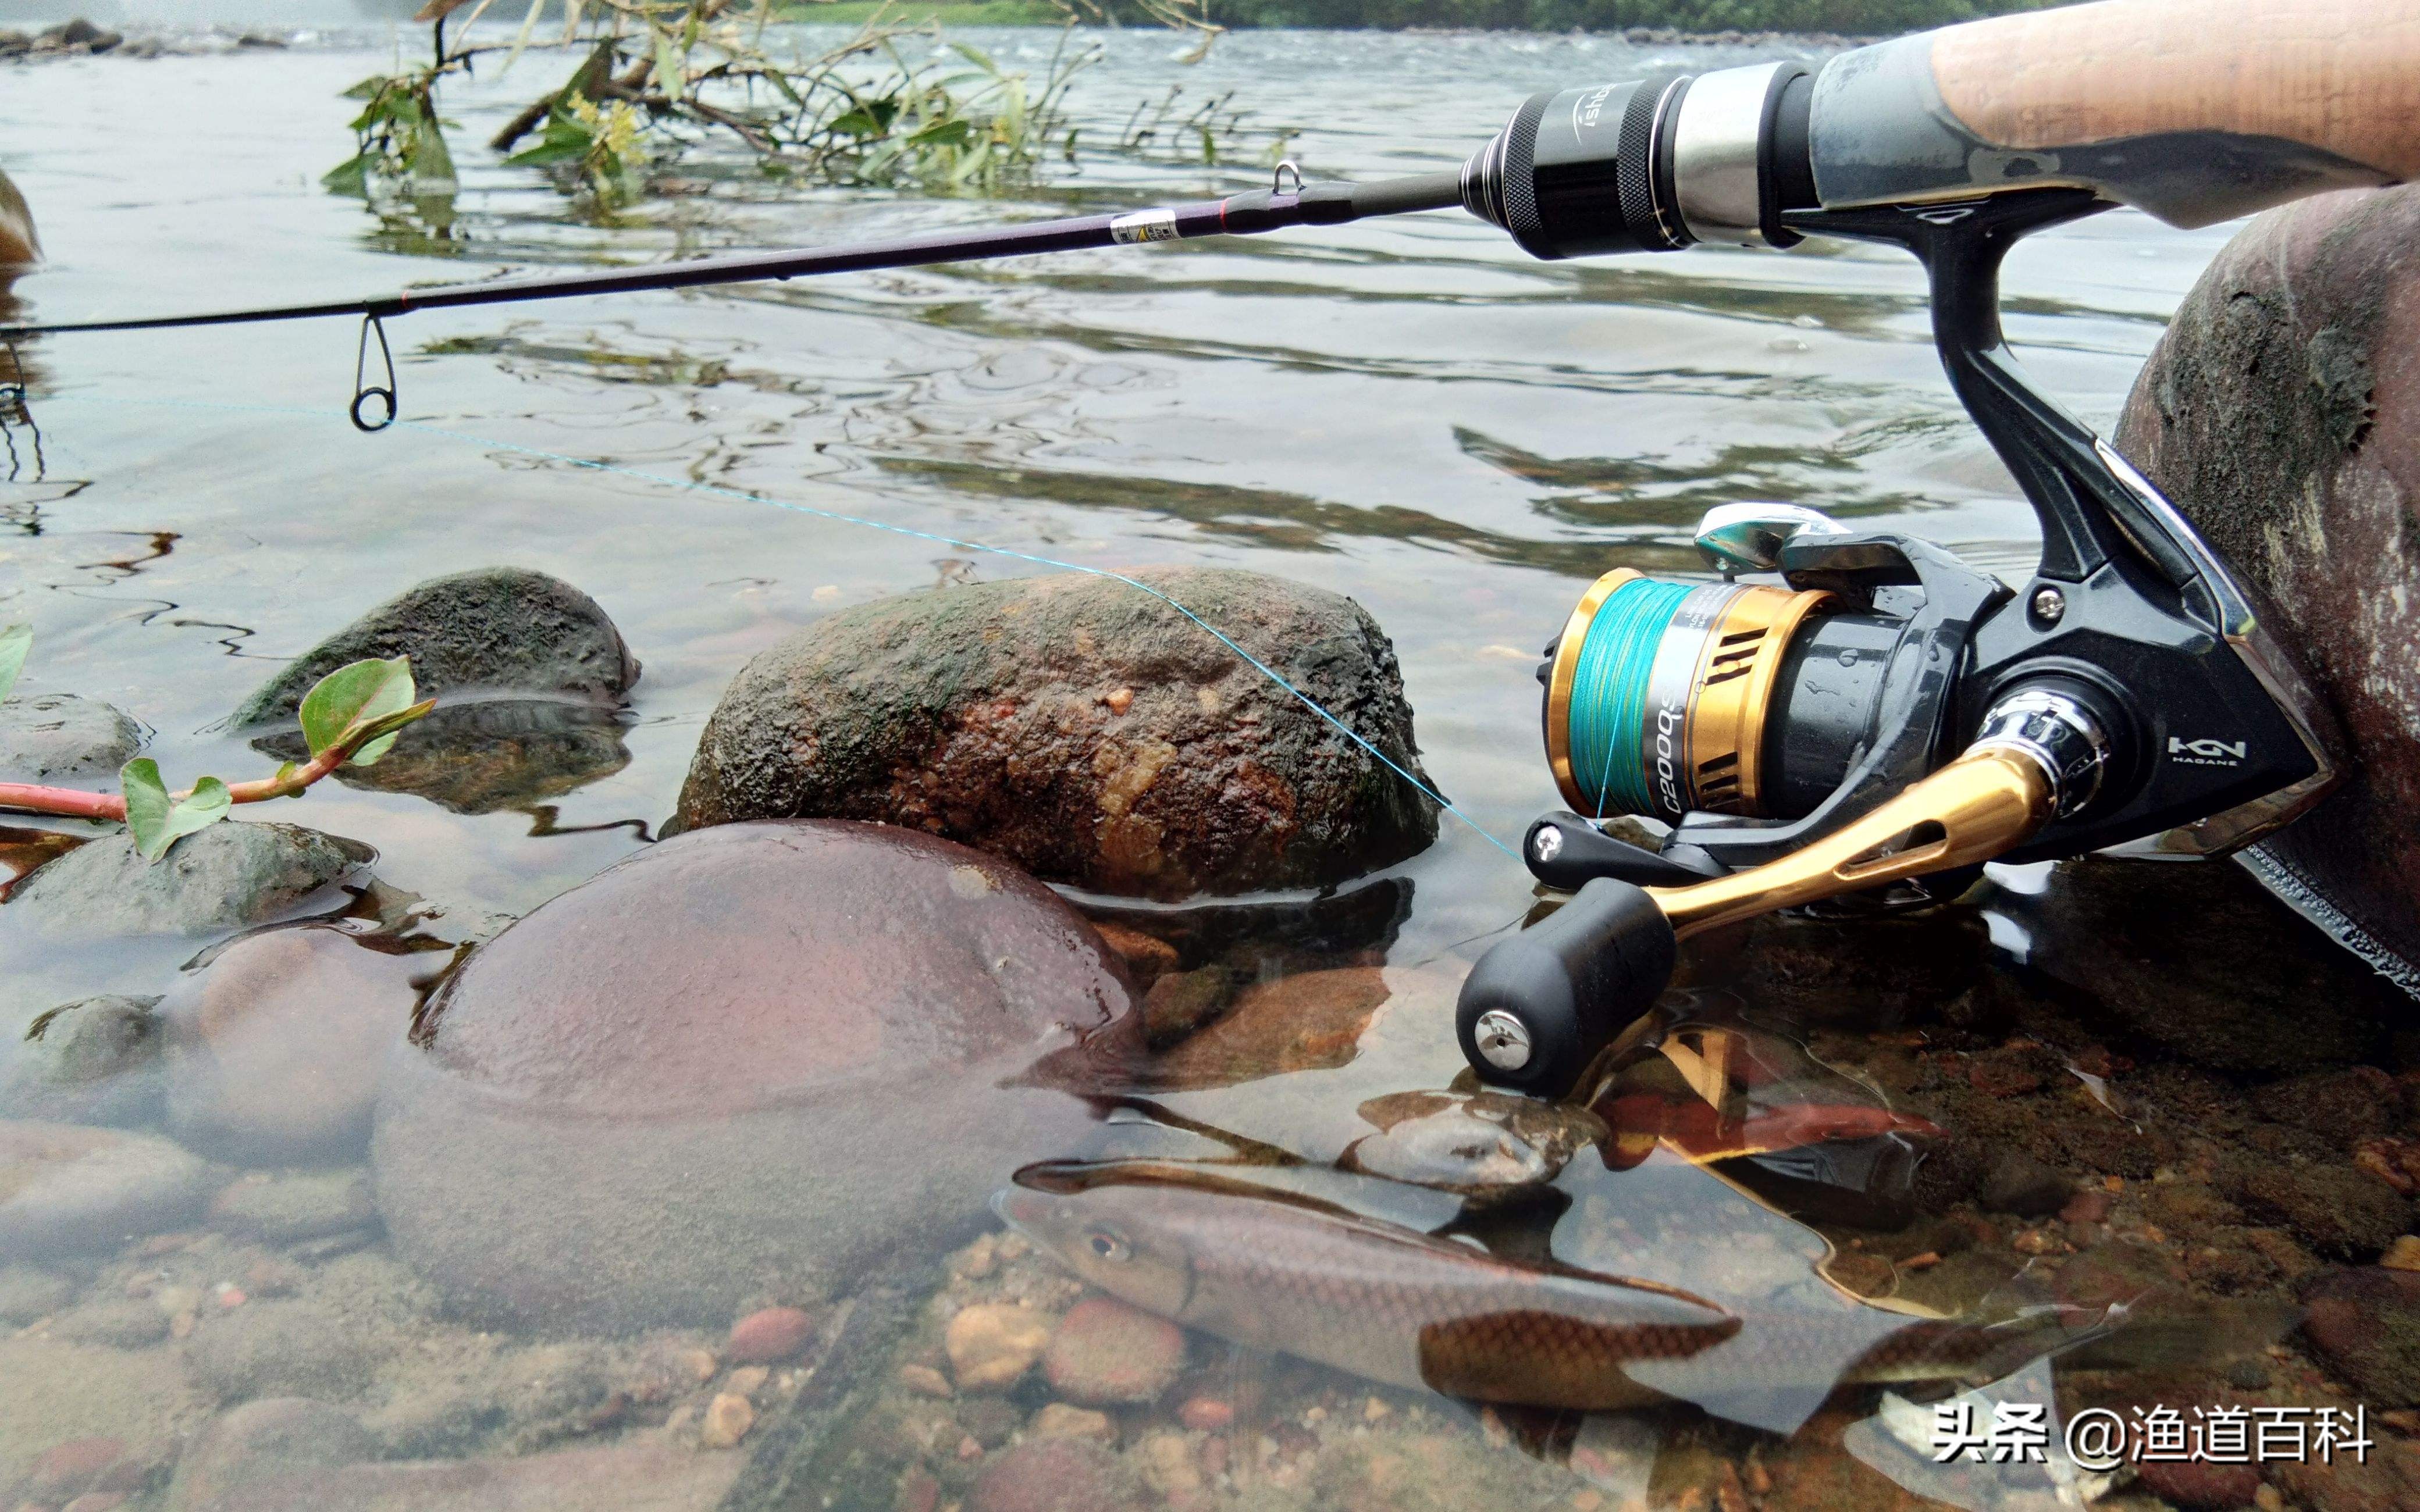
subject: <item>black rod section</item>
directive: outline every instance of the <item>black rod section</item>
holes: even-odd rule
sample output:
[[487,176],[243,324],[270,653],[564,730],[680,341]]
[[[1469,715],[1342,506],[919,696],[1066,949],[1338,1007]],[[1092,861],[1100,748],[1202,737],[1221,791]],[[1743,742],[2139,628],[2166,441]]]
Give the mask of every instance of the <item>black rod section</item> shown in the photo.
[[1358,185],[1341,183],[1297,184],[1294,193],[1258,192],[1173,207],[950,232],[832,247],[737,255],[642,267],[433,286],[350,301],[252,308],[168,316],[0,327],[0,340],[85,332],[149,330],[339,316],[389,317],[419,310],[769,280],[1232,234],[1253,234],[1302,224],[1339,224],[1373,216],[1459,207],[1459,173],[1443,173]]

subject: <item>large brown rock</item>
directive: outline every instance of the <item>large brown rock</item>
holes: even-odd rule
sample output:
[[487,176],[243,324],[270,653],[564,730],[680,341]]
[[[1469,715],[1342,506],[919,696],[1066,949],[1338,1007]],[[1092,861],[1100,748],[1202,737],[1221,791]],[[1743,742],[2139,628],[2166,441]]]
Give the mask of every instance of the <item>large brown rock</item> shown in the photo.
[[722,1324],[765,1298],[808,1302],[928,1251],[1025,1161],[1080,1149],[1094,1121],[1092,1103],[1063,1088],[1092,1058],[1132,1055],[1129,989],[1122,969],[1088,924],[1047,889],[992,858],[906,829],[833,822],[770,822],[719,826],[662,842],[546,904],[478,949],[426,1007],[411,1041],[390,1059],[381,1084],[373,1156],[377,1201],[397,1250],[468,1315],[501,1325],[607,1329]]
[[1368,615],[1342,594],[1229,569],[1152,568],[1132,575],[1168,598],[1102,577],[1072,574],[966,586],[886,599],[814,624],[754,658],[727,689],[702,738],[681,797],[677,822],[690,828],[759,817],[835,816],[910,825],[978,846],[1045,878],[1112,893],[1167,898],[1327,884],[1402,859],[1435,839],[1435,806],[1370,752],[1275,684],[1169,601],[1182,604],[1329,710],[1399,765],[1417,772],[1411,717],[1391,646]]
[[2140,465],[2274,610],[2273,621],[2341,717],[2357,768],[2348,785],[2265,848],[2408,969],[2407,987],[2420,993],[2420,263],[2410,253],[2420,231],[2420,188],[2326,194],[2261,215],[2222,252],[2183,303],[2134,386],[2117,433],[2118,447]]

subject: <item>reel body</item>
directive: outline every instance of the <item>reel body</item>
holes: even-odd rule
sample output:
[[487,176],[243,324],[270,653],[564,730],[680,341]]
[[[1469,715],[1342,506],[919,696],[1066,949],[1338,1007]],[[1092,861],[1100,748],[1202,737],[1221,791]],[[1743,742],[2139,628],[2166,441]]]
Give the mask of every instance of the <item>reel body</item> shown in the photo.
[[[1902,246],[1929,270],[1937,350],[1960,397],[2018,481],[2042,524],[2043,556],[2031,580],[2013,587],[1911,535],[1863,532],[1793,505],[1730,505],[1709,514],[1697,538],[1719,581],[1671,581],[1617,569],[1590,586],[1539,670],[1547,763],[1569,807],[1531,825],[1523,856],[1542,883],[1575,893],[1554,916],[1489,949],[1465,982],[1456,1023],[1464,1055],[1482,1079],[1545,1094],[1567,1091],[1617,1032],[1654,1005],[1685,935],[1772,909],[1897,887],[1913,902],[1962,892],[1986,859],[2052,860],[2114,846],[2176,856],[2220,856],[2290,820],[2320,798],[2337,777],[2332,726],[2223,562],[2133,468],[2030,384],[2001,339],[1996,274],[2008,249],[2024,234],[2110,207],[2089,189],[2042,188],[1959,202],[1824,210],[1776,171],[1760,181],[1755,240],[1771,246],[1825,234]],[[1490,178],[1517,170],[1522,154],[1499,144],[1465,169],[1466,198],[1503,208],[1523,244],[1585,250],[1594,233],[1517,225],[1524,197]],[[1764,141],[1785,140],[1795,90],[1785,66],[1752,72]],[[1614,838],[1599,825],[1616,814],[1657,821],[1669,834],[1655,850]],[[1648,88],[1668,115],[1705,84]],[[1668,173],[1660,182],[1676,214],[1683,196]]]

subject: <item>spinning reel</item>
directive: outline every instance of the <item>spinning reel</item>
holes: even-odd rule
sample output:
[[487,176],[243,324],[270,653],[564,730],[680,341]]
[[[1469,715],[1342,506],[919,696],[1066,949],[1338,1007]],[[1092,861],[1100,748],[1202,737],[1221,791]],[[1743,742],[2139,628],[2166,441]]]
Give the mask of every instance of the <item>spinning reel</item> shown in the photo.
[[[2121,845],[2180,856],[2218,856],[2286,823],[2318,801],[2337,776],[2329,722],[2224,563],[2137,471],[2030,385],[2003,343],[1997,313],[1997,269],[2023,235],[2111,208],[2104,182],[1828,209],[1809,170],[1809,77],[1790,64],[1539,96],[1464,171],[1465,202],[1541,255],[1677,248],[1696,239],[1785,246],[1810,236],[1844,237],[1904,247],[1928,269],[1937,350],[1958,394],[2035,507],[2044,553],[2031,579],[2012,587],[1915,536],[1860,530],[1793,505],[1732,504],[1709,512],[1695,537],[1718,580],[1666,580],[1621,568],[1598,579],[1573,610],[1540,668],[1547,762],[1569,807],[1529,827],[1523,856],[1540,882],[1575,895],[1553,916],[1488,950],[1465,981],[1456,1023],[1464,1055],[1483,1080],[1559,1095],[1668,985],[1680,938],[1770,910],[1897,887],[1921,899],[1962,892],[1985,860],[2048,860]],[[1626,841],[1600,826],[1616,814],[1653,820],[1669,831],[1659,849]]]

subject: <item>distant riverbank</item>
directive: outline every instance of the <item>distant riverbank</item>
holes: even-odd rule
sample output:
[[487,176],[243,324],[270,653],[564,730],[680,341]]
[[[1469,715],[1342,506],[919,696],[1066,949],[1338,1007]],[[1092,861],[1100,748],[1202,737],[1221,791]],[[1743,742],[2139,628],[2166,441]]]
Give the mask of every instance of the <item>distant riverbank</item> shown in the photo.
[[[1658,44],[1696,40],[1739,43],[1772,35],[1829,39],[1894,35],[2009,11],[2046,8],[2051,0],[1209,0],[1209,20],[1232,28],[1291,27],[1402,30],[1436,29],[1623,33],[1633,41]],[[1057,25],[1066,13],[1048,0],[910,0],[886,8],[889,19],[914,25],[936,21],[946,26]],[[804,0],[791,11],[798,20],[858,24],[883,8],[876,0]],[[1140,11],[1111,0],[1109,13],[1149,25]]]

